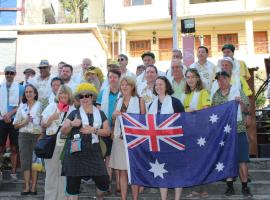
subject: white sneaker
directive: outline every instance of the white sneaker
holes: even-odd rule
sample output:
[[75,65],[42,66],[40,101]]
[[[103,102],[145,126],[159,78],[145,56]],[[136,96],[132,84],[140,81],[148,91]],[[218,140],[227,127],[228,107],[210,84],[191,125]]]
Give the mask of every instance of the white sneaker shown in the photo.
[[16,181],[18,180],[16,172],[15,174],[10,174],[11,180]]

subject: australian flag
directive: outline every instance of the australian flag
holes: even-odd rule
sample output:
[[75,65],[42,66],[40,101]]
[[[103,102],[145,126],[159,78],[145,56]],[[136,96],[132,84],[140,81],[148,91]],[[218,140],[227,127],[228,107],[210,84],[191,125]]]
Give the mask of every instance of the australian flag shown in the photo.
[[237,149],[237,113],[238,105],[234,100],[225,104],[189,113],[177,113],[169,115],[154,115],[150,114],[146,115],[130,114],[124,113],[122,116],[122,127],[124,135],[128,168],[129,182],[136,185],[141,185],[149,187],[164,187],[169,188],[194,186],[218,181],[230,177],[234,177],[238,175]]

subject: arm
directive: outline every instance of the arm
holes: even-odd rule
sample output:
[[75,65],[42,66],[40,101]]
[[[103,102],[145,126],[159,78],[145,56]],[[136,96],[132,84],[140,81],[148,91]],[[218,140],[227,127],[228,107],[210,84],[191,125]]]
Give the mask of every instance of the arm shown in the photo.
[[56,112],[50,116],[46,121],[46,119],[42,119],[41,125],[43,126],[41,127],[47,128],[54,122],[52,121],[58,120],[60,116],[60,112],[59,114],[56,110]]
[[95,132],[96,135],[103,136],[103,137],[110,136],[110,130],[108,120],[105,120],[103,123],[103,128],[101,129],[96,129]]
[[146,114],[145,102],[144,101],[142,98],[139,98],[140,106],[140,114]]

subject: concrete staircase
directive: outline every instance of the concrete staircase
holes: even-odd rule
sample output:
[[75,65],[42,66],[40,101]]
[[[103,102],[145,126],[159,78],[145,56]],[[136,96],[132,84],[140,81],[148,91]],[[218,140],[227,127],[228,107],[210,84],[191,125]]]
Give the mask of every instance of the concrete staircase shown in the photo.
[[[249,174],[251,181],[249,184],[251,191],[254,196],[251,198],[246,198],[242,196],[241,191],[241,184],[239,180],[236,181],[234,185],[235,186],[236,194],[231,197],[227,197],[223,195],[226,186],[224,182],[219,182],[207,185],[207,190],[210,196],[206,199],[217,200],[229,199],[234,200],[250,199],[263,200],[270,200],[270,159],[251,159],[249,166]],[[4,171],[3,175],[3,179],[0,184],[0,200],[15,200],[19,199],[36,200],[42,200],[44,197],[44,180],[45,174],[43,173],[40,174],[37,186],[38,195],[34,196],[29,196],[23,197],[19,194],[23,189],[23,181],[22,176],[23,175],[19,174],[19,180],[15,182],[10,179],[8,171]],[[88,184],[81,184],[81,192],[80,199],[86,200],[87,199],[95,199],[95,191],[94,183]],[[145,200],[156,200],[160,199],[159,190],[155,188],[145,188],[143,193],[140,197],[140,199]],[[181,199],[200,199],[198,198],[186,198],[185,196],[191,192],[192,188],[185,188]],[[121,198],[118,196],[112,195],[105,198],[108,200],[114,200]],[[169,199],[173,199],[174,192],[171,189],[169,192]],[[112,185],[114,192],[115,186],[115,182]],[[129,190],[129,199],[131,199],[131,193]]]

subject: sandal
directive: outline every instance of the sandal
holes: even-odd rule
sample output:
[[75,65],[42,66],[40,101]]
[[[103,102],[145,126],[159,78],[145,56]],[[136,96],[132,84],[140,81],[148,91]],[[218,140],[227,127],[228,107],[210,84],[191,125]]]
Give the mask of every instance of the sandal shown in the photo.
[[209,196],[210,195],[206,192],[202,192],[200,196],[202,197],[200,198],[208,198]]
[[189,194],[185,196],[188,198],[200,197],[200,194],[197,192],[193,191]]

